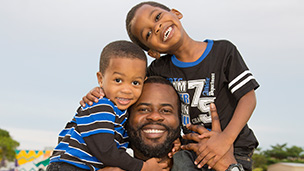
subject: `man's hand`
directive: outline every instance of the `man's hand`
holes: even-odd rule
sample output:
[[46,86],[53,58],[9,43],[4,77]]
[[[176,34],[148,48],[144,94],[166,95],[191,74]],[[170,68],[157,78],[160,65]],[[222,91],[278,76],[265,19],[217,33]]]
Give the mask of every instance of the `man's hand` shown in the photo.
[[[236,163],[235,159],[233,155],[232,145],[229,146],[230,151],[227,153],[225,152],[223,157],[222,158],[214,155],[213,153],[209,153],[205,151],[206,147],[206,145],[209,141],[208,138],[212,138],[213,136],[217,136],[221,133],[221,129],[218,115],[216,109],[215,105],[212,103],[210,106],[211,111],[212,123],[212,129],[211,133],[205,128],[203,126],[199,125],[187,125],[187,128],[198,133],[193,133],[187,134],[183,136],[184,139],[193,140],[199,143],[192,143],[182,146],[182,149],[189,150],[193,150],[197,155],[198,156],[195,162],[198,166],[200,168],[206,163],[211,167],[215,168],[217,170],[223,170],[227,169],[230,164],[235,163]],[[202,136],[201,134],[207,134],[206,136]],[[202,156],[206,156],[203,160]]]
[[105,95],[103,91],[100,87],[96,87],[94,88],[85,96],[84,96],[80,102],[80,105],[84,107],[86,103],[90,105],[93,105],[93,102],[97,103],[99,99],[104,97]]

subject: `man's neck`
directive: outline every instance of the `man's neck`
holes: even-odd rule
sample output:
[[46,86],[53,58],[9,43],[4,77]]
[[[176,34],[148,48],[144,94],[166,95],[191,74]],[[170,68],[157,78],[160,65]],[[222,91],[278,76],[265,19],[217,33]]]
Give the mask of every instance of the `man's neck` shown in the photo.
[[[135,158],[145,161],[151,158],[145,156],[137,150],[133,148],[134,156]],[[170,159],[169,158],[168,156],[163,156],[165,157],[162,157],[160,162],[166,160]]]

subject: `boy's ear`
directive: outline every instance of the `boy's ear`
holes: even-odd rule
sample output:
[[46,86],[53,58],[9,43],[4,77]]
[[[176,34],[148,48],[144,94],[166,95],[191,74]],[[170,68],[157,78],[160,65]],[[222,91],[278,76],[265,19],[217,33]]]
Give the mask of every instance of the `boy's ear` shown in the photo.
[[172,8],[170,12],[174,13],[178,18],[178,19],[182,19],[183,16],[182,13],[177,10],[173,8]]
[[149,49],[151,50],[148,50],[148,55],[154,58],[159,59],[160,57],[160,53],[157,51],[153,50]]
[[102,76],[101,72],[98,72],[96,73],[97,77],[99,86],[102,87]]

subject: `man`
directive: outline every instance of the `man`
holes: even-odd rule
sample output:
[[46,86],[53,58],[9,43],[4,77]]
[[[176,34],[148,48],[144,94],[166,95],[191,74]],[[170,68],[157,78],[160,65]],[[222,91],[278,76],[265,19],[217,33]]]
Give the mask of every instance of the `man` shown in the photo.
[[[127,128],[130,140],[131,148],[133,149],[135,157],[144,160],[154,157],[159,158],[161,162],[165,162],[169,163],[167,167],[162,170],[182,170],[185,168],[177,168],[181,165],[175,165],[173,160],[173,167],[170,163],[171,161],[167,154],[171,151],[173,142],[180,134],[180,107],[179,96],[169,81],[161,77],[152,76],[145,81],[142,94],[138,100],[130,109],[130,116],[128,120],[128,126]],[[215,165],[214,169],[219,170],[225,170],[232,164],[236,163],[232,149]],[[183,137],[192,140],[199,142],[197,143],[192,143],[185,146],[182,148],[189,150],[198,151],[201,143],[207,140],[205,139],[200,139],[198,134],[190,134]],[[220,131],[220,125],[217,113],[215,107],[211,110],[213,123],[213,131]],[[207,131],[204,127],[191,125],[188,128],[196,132],[201,133]],[[121,169],[109,167],[98,171],[121,171]],[[173,159],[174,161],[176,155],[183,154],[183,150],[174,155]]]

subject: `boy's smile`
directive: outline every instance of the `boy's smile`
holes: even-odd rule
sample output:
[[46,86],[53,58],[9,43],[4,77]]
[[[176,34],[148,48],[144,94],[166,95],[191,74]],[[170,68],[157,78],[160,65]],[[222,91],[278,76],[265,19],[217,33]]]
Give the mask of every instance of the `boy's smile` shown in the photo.
[[166,10],[148,5],[144,5],[137,10],[133,19],[131,22],[132,24],[131,30],[134,35],[144,44],[151,49],[156,50],[163,53],[167,53],[171,51],[171,49],[181,45],[181,41],[183,32],[183,29],[179,20],[182,18],[182,14],[176,10],[172,9],[171,11],[166,11]]

